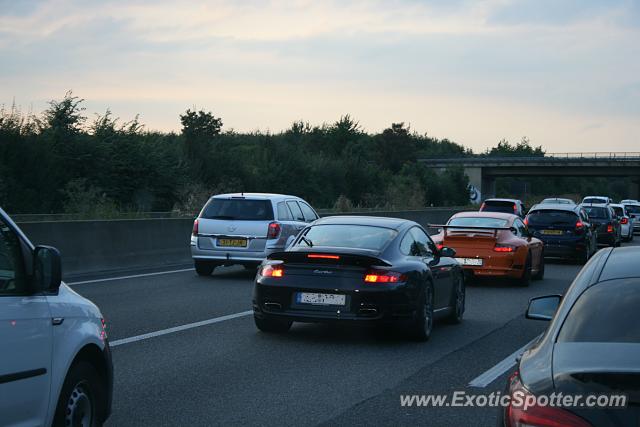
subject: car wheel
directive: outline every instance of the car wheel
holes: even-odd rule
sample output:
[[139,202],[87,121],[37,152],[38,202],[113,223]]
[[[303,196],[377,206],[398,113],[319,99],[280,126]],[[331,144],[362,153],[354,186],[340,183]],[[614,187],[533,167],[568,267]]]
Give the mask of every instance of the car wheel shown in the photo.
[[434,307],[433,309],[434,297],[433,288],[431,284],[428,284],[425,288],[424,294],[418,307],[413,327],[413,338],[419,341],[427,341],[430,337],[433,329]]
[[464,276],[461,274],[459,274],[453,287],[453,290],[451,306],[452,310],[450,314],[447,318],[448,323],[457,324],[462,322],[463,316],[465,308],[465,297],[466,297]]
[[197,274],[201,276],[210,276],[217,265],[214,262],[201,260],[194,260],[194,264],[195,268]]
[[53,427],[65,427],[69,426],[88,427],[102,426],[104,411],[104,402],[106,397],[104,393],[104,384],[96,370],[90,363],[82,361],[71,366],[65,379],[57,405],[53,423]]
[[292,325],[292,321],[277,319],[273,319],[265,317],[261,318],[254,315],[254,321],[256,326],[260,331],[270,333],[285,333],[289,330]]
[[523,271],[522,276],[519,280],[518,283],[519,286],[525,287],[529,286],[531,279],[532,275],[531,273],[532,267],[531,256],[530,252],[527,256],[527,257]]
[[538,270],[536,274],[533,277],[534,280],[542,280],[544,277],[545,270],[545,266],[544,253],[541,253],[541,257],[539,263]]

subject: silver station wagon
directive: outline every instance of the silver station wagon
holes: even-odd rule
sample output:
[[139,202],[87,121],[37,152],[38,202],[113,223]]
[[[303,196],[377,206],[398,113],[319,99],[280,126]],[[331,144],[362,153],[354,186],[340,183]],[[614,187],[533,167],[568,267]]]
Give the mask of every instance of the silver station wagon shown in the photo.
[[210,275],[217,266],[239,264],[249,268],[254,268],[271,253],[284,250],[300,231],[309,223],[316,220],[318,216],[314,209],[306,202],[298,197],[278,194],[250,193],[216,195],[209,199],[195,221],[191,238],[191,250],[197,274],[206,276]]

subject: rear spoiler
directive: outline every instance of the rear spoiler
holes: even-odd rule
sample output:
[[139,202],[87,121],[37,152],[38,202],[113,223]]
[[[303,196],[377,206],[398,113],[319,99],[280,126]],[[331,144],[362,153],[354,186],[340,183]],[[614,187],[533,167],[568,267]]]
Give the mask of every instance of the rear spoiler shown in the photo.
[[314,250],[310,248],[310,250],[300,251],[288,251],[274,252],[267,257],[267,260],[278,260],[296,263],[307,263],[311,261],[315,263],[326,264],[333,264],[356,265],[368,267],[373,265],[380,266],[392,266],[390,262],[376,256],[335,251]]
[[498,231],[507,230],[511,231],[515,230],[515,227],[493,227],[471,226],[444,225],[432,224],[428,224],[427,227],[434,228],[439,228],[444,230],[446,235],[447,229],[458,229],[471,230],[488,231],[486,232],[492,231],[495,237],[497,235]]

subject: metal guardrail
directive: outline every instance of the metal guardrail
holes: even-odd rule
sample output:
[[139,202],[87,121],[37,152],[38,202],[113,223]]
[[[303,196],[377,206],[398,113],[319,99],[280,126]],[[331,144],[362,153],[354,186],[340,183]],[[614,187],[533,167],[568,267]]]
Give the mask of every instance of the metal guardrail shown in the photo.
[[568,152],[566,153],[546,153],[543,155],[530,155],[526,156],[514,155],[505,155],[497,156],[484,154],[464,157],[431,157],[418,159],[418,161],[424,162],[459,163],[489,163],[506,161],[514,163],[523,162],[543,162],[556,163],[571,161],[614,161],[618,162],[633,161],[640,161],[640,152],[586,152],[576,153]]

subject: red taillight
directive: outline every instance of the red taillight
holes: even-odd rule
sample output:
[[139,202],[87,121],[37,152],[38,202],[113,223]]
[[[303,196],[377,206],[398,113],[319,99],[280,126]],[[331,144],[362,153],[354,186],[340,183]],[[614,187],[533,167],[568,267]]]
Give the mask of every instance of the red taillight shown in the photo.
[[513,206],[513,210],[516,215],[518,212],[517,206],[515,203]]
[[522,384],[517,372],[510,378],[509,391],[511,398],[509,405],[505,410],[505,426],[510,427],[528,426],[537,427],[592,427],[591,424],[580,417],[564,409],[551,406],[542,406],[532,403],[534,397]]
[[528,219],[528,215],[527,217],[525,217],[524,221],[523,219],[524,224],[528,226],[528,221],[529,223]]
[[494,248],[494,251],[497,252],[514,252],[516,248],[516,247],[510,245],[496,244]]
[[402,274],[397,272],[385,271],[370,271],[364,276],[364,281],[368,283],[394,283],[403,282],[407,280],[406,276]]
[[622,224],[626,224],[628,223],[628,219],[627,217],[623,217],[620,222]]
[[612,233],[614,232],[614,228],[612,224],[608,224],[607,227],[607,233]]
[[192,236],[196,236],[198,235],[199,227],[199,221],[197,218],[194,222],[192,232]]
[[436,244],[436,245],[439,251],[440,250],[444,247],[444,244],[443,243],[440,243]]
[[575,225],[575,228],[578,230],[583,228],[584,227],[584,223],[580,220],[578,220]]
[[260,271],[260,275],[264,277],[270,277],[279,278],[284,276],[284,269],[282,266],[278,265],[273,265],[270,264],[263,266]]
[[480,211],[481,211],[485,209],[486,205],[484,202],[481,204]]
[[280,233],[281,229],[281,227],[279,223],[275,222],[271,222],[268,227],[268,231],[267,238],[270,239],[274,239],[278,237]]
[[308,253],[307,258],[312,259],[324,259],[339,260],[341,256],[335,255],[315,254],[309,254]]

